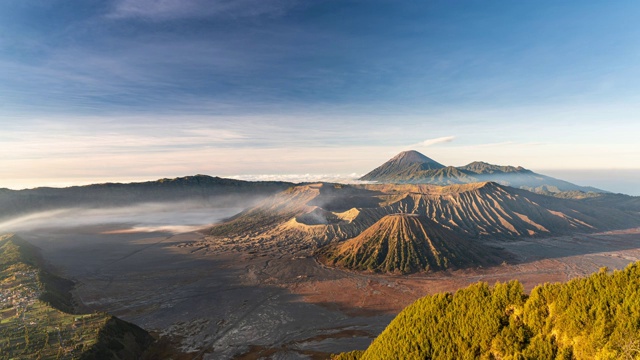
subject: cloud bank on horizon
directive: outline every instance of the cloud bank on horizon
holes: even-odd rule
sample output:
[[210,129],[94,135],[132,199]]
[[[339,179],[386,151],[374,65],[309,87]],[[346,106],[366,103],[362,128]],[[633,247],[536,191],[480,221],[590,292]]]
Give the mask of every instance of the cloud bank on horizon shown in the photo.
[[0,4],[0,187],[18,188],[109,181],[143,180],[200,173],[224,176],[258,174],[342,174],[365,173],[400,151],[414,148],[443,163],[460,166],[475,160],[538,169],[566,170],[637,169],[640,149],[637,145],[640,83],[640,28],[634,25],[640,4],[633,2],[551,1],[446,2],[337,1],[305,2],[286,0],[107,0],[98,2],[78,0],[7,1]]

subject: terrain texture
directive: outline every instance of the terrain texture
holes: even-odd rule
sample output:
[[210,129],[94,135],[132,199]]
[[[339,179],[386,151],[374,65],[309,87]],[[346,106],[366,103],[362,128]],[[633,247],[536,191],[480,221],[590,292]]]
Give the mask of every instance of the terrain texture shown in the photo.
[[506,253],[501,257],[497,249],[479,245],[464,239],[452,231],[431,220],[424,215],[400,213],[402,214],[387,215],[356,237],[321,250],[319,257],[326,264],[350,269],[386,272],[409,273],[419,271],[433,271],[474,266],[489,265],[498,265],[508,257]]
[[637,214],[607,207],[591,206],[574,200],[554,198],[489,182],[469,184],[445,186],[423,185],[364,185],[312,184],[296,186],[269,198],[220,225],[213,227],[209,233],[220,243],[228,243],[239,249],[290,251],[306,250],[309,256],[315,253],[324,263],[357,270],[407,273],[496,264],[509,261],[510,256],[485,242],[499,240],[507,241],[525,237],[555,236],[580,232],[584,233],[640,226],[640,218]]

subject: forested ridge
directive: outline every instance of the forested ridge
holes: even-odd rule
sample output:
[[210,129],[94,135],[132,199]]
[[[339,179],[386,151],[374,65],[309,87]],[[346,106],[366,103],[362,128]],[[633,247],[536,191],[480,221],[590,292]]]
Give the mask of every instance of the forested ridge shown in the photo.
[[491,287],[486,283],[480,282],[458,291],[454,294],[446,293],[427,296],[418,300],[403,310],[373,342],[366,351],[355,351],[334,356],[335,359],[522,359],[640,359],[640,261],[622,270],[611,272],[604,268],[589,277],[575,279],[565,283],[548,283],[535,287],[528,296],[519,282],[498,283]]

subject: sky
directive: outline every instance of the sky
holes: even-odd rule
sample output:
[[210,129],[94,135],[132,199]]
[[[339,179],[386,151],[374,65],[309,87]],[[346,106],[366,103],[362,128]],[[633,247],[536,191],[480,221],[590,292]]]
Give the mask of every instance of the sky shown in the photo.
[[17,189],[39,186],[61,186],[111,181],[135,181],[198,174],[251,178],[354,178],[373,169],[400,151],[415,149],[443,164],[458,166],[477,160],[503,165],[518,165],[585,185],[606,185],[606,189],[640,195],[640,27],[637,23],[640,5],[637,1],[453,1],[341,0],[3,0],[0,4],[0,187]]

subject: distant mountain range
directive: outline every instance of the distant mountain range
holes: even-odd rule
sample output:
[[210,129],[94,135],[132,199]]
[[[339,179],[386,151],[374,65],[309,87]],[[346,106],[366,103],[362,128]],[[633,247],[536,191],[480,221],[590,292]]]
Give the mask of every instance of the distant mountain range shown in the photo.
[[537,173],[519,166],[503,166],[477,161],[464,166],[456,167],[443,165],[416,151],[412,150],[400,153],[380,166],[363,176],[359,180],[372,181],[383,183],[404,183],[441,185],[462,184],[490,181],[509,186],[528,190],[540,193],[558,193],[572,191],[603,193],[608,193],[606,191],[591,187],[580,186],[572,183]]
[[287,189],[295,184],[284,182],[253,182],[200,175],[133,183],[109,183],[61,188],[53,188],[45,187],[21,190],[0,189],[0,219],[36,211],[43,211],[53,209],[77,207],[99,208],[125,206],[141,203],[170,202],[198,202],[210,207],[244,207],[249,206],[275,193]]

